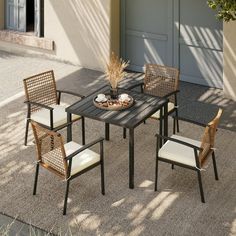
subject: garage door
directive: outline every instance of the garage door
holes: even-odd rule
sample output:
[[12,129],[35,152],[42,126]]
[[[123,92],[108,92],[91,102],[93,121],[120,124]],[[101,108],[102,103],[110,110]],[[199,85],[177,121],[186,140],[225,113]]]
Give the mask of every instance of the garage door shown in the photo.
[[222,22],[217,21],[212,10],[208,8],[205,0],[124,0],[122,3],[122,57],[130,61],[130,65],[129,69],[136,71],[143,71],[145,63],[154,63],[176,67],[180,69],[181,76],[181,80],[189,82],[221,88],[223,87],[223,41]]

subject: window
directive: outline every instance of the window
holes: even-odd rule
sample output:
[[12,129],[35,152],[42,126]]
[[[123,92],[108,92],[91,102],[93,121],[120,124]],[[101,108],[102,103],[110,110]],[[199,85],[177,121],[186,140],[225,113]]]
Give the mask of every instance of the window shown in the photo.
[[24,32],[32,32],[37,36],[42,38],[44,34],[43,25],[44,14],[43,16],[44,10],[44,0],[5,0],[6,12],[5,16],[6,18],[5,23],[6,21],[6,26],[5,24],[6,29],[7,29]]

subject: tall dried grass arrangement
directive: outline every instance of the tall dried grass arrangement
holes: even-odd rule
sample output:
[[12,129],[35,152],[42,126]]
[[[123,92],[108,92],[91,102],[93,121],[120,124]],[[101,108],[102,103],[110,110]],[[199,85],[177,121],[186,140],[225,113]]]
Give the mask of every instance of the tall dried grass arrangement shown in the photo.
[[117,88],[118,82],[122,80],[126,74],[124,70],[129,64],[129,62],[125,62],[124,60],[120,58],[113,52],[112,52],[110,60],[106,67],[105,73],[106,77],[106,78],[110,83],[110,84],[113,89]]

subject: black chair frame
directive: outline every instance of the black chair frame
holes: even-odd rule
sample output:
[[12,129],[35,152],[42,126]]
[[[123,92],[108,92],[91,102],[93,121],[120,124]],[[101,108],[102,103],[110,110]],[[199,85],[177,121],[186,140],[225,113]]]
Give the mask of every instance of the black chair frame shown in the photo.
[[[105,187],[104,168],[104,148],[103,144],[104,138],[100,138],[83,146],[79,149],[68,156],[66,158],[67,161],[69,161],[68,170],[68,175],[66,181],[66,189],[64,203],[63,211],[63,215],[66,215],[67,207],[68,196],[69,190],[70,181],[79,176],[96,167],[100,165],[101,165],[101,191],[102,195],[105,195]],[[75,156],[81,152],[93,146],[98,143],[100,143],[100,161],[75,174],[71,176],[71,170],[73,158]],[[36,168],[34,184],[33,191],[33,195],[37,195],[36,194],[38,179],[39,168],[40,162],[37,162],[36,164]]]
[[[26,125],[25,136],[24,145],[27,146],[28,134],[29,124],[31,120],[31,105],[38,106],[36,107],[47,109],[50,113],[50,127],[43,125],[45,124],[38,123],[42,126],[51,130],[56,131],[60,130],[66,127],[72,123],[66,123],[56,128],[53,127],[54,122],[53,121],[53,112],[54,108],[43,104],[32,101],[27,101],[23,102],[27,105],[27,112]],[[84,96],[80,94],[74,92],[63,90],[56,90],[57,92],[57,104],[60,105],[61,97],[62,94],[66,94],[76,96],[82,99],[84,98]],[[84,146],[85,142],[85,121],[84,117],[81,117],[82,123],[82,143]]]
[[[162,135],[156,134],[157,139],[156,142],[156,158],[155,179],[155,186],[154,190],[157,191],[158,173],[158,161],[160,161],[168,163],[172,165],[172,169],[174,169],[174,165],[175,165],[189,169],[193,170],[197,172],[199,186],[201,198],[202,203],[205,203],[204,191],[203,190],[202,180],[201,173],[202,169],[201,169],[199,160],[198,156],[198,152],[202,150],[203,149],[199,147],[180,140],[169,137],[164,136]],[[187,146],[194,149],[193,150],[194,154],[196,163],[196,167],[191,166],[180,163],[162,158],[158,156],[159,150],[161,147],[163,142],[164,143],[169,140],[170,141],[171,141]],[[215,179],[215,180],[219,180],[218,175],[218,173],[216,163],[215,154],[214,149],[211,149],[211,153],[209,153],[209,155],[211,154],[212,158],[214,171]],[[208,126],[207,125],[202,123],[193,121],[189,119],[178,117],[178,120],[182,120],[197,125],[204,127]],[[176,119],[176,117],[173,118]]]
[[[175,105],[174,109],[168,112],[168,116],[173,113],[175,113],[174,117],[172,118],[174,119],[173,124],[173,134],[175,134],[177,132],[175,131],[179,132],[179,121],[178,117],[179,117],[178,113],[178,109],[177,94],[181,91],[177,90],[175,91],[173,91],[168,94],[167,94],[163,97],[168,99],[169,97],[174,95],[175,99]],[[137,87],[140,87],[141,93],[144,93],[144,82],[139,82],[132,85],[130,86],[126,89],[131,90]],[[159,128],[162,134],[162,121],[161,123],[163,111],[161,109],[160,114],[160,116],[159,121],[160,119]],[[127,129],[123,128],[123,137],[125,140],[126,136],[126,130]],[[146,123],[145,120],[144,123]],[[177,127],[177,130],[176,129]]]

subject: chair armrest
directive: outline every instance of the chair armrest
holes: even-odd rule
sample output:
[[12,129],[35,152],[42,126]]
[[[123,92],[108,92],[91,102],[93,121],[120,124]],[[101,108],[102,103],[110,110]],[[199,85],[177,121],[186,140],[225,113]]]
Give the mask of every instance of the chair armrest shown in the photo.
[[180,116],[176,117],[174,114],[173,117],[175,119],[176,119],[184,121],[190,123],[203,127],[209,126],[210,125],[206,124],[200,122],[194,121],[190,119],[182,117],[178,117]]
[[89,142],[91,143],[85,145],[79,149],[68,156],[67,155],[66,160],[70,160],[76,155],[92,146],[100,142],[100,143],[103,142],[104,138],[100,138],[92,142]]
[[128,87],[125,89],[131,90],[135,88],[136,87],[141,86],[141,89],[144,84],[144,82],[137,82],[139,83],[135,83],[135,84]]
[[53,110],[54,108],[43,104],[31,101],[27,101],[23,102],[26,103],[28,105],[32,105],[41,107],[49,110]]
[[63,128],[67,127],[69,125],[73,124],[73,121],[69,122],[66,122],[65,124],[58,126],[59,127],[52,129],[56,132],[62,129]]
[[179,93],[177,92],[181,92],[178,90],[174,90],[176,91],[173,91],[169,93],[162,97],[166,98],[171,97],[169,96]]
[[55,90],[59,93],[59,97],[61,93],[69,94],[75,96],[82,98],[86,97],[85,96],[71,91],[63,90],[57,90],[59,89]]
[[203,150],[202,148],[186,142],[176,139],[169,137],[164,136],[159,134],[156,134],[156,137],[161,139],[166,140],[172,141],[178,143],[192,148],[196,150],[200,150],[199,151]]

